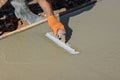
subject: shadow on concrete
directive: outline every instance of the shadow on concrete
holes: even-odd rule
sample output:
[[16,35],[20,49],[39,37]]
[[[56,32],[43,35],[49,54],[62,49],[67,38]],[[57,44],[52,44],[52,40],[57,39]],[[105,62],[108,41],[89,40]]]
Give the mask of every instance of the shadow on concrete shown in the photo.
[[66,32],[66,43],[69,41],[72,35],[73,31],[69,25],[70,16],[71,17],[72,17],[82,13],[85,11],[91,10],[95,5],[96,1],[94,1],[89,3],[88,3],[77,7],[73,9],[67,11],[59,14],[60,18],[60,21],[64,24]]

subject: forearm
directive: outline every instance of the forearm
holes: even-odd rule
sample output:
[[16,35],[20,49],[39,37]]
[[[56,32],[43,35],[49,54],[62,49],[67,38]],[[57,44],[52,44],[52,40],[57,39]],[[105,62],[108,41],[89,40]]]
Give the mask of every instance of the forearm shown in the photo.
[[[59,21],[57,19],[54,15],[51,4],[50,0],[38,0],[38,2],[41,7],[45,13],[48,17],[48,19],[47,17],[48,23],[51,28],[53,32],[54,36],[59,35],[60,36],[64,34],[65,34],[64,25]],[[62,30],[62,31],[61,32],[61,30]]]
[[47,16],[49,16],[54,15],[51,4],[51,1],[49,0],[38,0],[38,2],[41,7]]

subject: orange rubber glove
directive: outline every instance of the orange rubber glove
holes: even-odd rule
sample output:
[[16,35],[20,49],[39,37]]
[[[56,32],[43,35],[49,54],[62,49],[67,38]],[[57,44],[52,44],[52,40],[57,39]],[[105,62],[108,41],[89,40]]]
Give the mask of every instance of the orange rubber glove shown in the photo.
[[54,36],[56,36],[58,31],[58,29],[63,29],[64,31],[64,25],[59,21],[57,19],[54,15],[50,16],[48,18],[48,24],[51,28],[53,31]]

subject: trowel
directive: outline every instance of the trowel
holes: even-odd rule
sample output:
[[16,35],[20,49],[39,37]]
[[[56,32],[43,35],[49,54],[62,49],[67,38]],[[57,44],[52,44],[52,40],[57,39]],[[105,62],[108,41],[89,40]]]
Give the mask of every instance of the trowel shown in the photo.
[[61,29],[59,29],[57,35],[55,36],[54,37],[53,32],[49,32],[44,35],[49,38],[51,40],[56,44],[62,48],[64,49],[71,54],[77,54],[81,52],[77,51],[73,48],[67,43],[66,42],[65,36],[66,36],[63,30]]

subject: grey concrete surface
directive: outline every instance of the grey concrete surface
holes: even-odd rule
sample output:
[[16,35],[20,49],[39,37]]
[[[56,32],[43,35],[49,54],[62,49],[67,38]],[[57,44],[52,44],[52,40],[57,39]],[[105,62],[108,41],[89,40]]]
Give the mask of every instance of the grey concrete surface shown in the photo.
[[91,8],[88,7],[88,8],[81,10],[75,12],[61,17],[63,19],[61,19],[64,24],[71,34],[72,35],[69,34],[68,42],[74,47],[79,50],[80,50],[81,53],[77,55],[72,55],[68,53],[64,50],[56,45],[50,40],[44,36],[46,32],[50,31],[49,26],[48,28],[47,23],[42,24],[31,29],[15,34],[4,39],[0,40],[0,80],[120,80],[120,26],[120,4],[119,6],[120,1],[118,0],[102,0],[95,5]]

